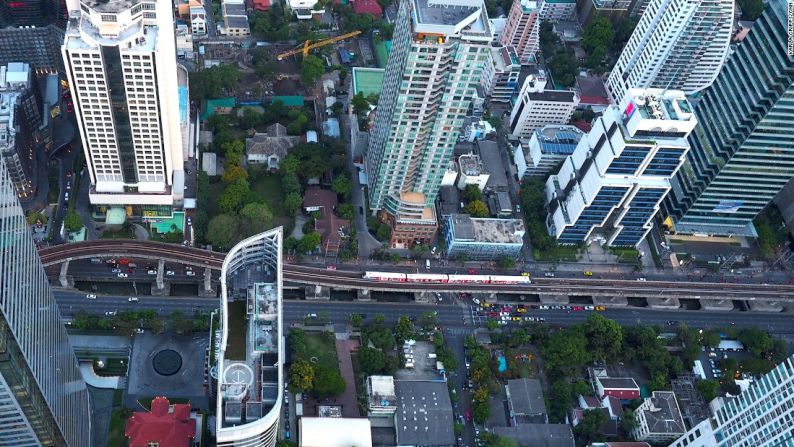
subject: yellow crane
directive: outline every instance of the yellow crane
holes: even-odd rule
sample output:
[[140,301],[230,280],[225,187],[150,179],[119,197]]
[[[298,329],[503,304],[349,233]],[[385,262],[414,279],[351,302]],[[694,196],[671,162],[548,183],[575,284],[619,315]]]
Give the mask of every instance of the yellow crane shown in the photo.
[[276,59],[281,60],[287,57],[301,53],[305,56],[308,55],[309,50],[320,47],[356,36],[363,32],[359,30],[348,33],[342,35],[316,41],[313,42],[309,40],[305,41],[302,46],[290,51],[278,55]]

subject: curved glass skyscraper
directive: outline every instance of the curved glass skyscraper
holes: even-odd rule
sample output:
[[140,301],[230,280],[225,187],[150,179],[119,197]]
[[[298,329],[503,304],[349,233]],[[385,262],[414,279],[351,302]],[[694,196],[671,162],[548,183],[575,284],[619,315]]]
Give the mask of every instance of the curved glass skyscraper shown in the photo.
[[0,157],[0,446],[29,447],[37,446],[56,447],[91,447],[91,414],[88,390],[80,374],[77,360],[71,347],[45,272],[30,234],[30,230],[18,201],[16,191],[3,162]]
[[[281,265],[282,229],[278,228],[251,237],[238,243],[227,255],[221,270],[221,324],[219,354],[213,369],[217,382],[216,433],[218,446],[251,447],[274,447],[276,442],[285,380],[283,375],[284,347],[282,332],[282,270]],[[246,340],[243,346],[232,345],[229,340]]]
[[755,236],[751,221],[786,184],[794,175],[794,58],[788,52],[786,0],[769,0],[765,11],[753,26],[747,38],[739,44],[695,109],[699,125],[689,138],[691,148],[684,165],[673,180],[671,193],[666,199],[665,210],[672,219],[677,232],[719,235],[738,235]]

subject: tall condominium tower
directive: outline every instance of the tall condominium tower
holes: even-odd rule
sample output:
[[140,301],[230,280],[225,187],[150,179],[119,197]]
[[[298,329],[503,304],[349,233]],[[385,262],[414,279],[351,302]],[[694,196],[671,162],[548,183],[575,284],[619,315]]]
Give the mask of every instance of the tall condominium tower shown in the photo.
[[752,384],[736,398],[718,398],[710,404],[714,416],[703,421],[670,445],[670,447],[718,447],[741,446],[774,447],[794,445],[794,438],[791,431],[791,424],[794,419],[794,357],[790,357]]
[[0,445],[20,447],[48,446],[57,447],[63,446],[80,447],[90,446],[91,418],[88,390],[80,375],[78,363],[71,346],[45,272],[30,234],[24,213],[18,202],[16,190],[6,169],[4,161],[0,158],[0,265],[0,413],[2,420],[0,427]]
[[183,153],[174,30],[171,2],[147,0],[79,0],[79,7],[71,9],[62,51],[74,99],[74,106],[91,181],[89,196],[92,205],[100,209],[110,206],[131,206],[136,214],[151,216],[168,215],[174,202],[181,199],[184,190]]
[[689,138],[692,149],[687,156],[686,163],[673,180],[673,190],[664,205],[677,232],[755,236],[752,220],[786,184],[794,175],[794,112],[794,57],[788,51],[787,4],[786,0],[771,0],[750,32],[731,55],[714,83],[705,93],[695,110],[700,126]]
[[682,90],[689,95],[709,86],[715,79],[726,57],[732,32],[734,0],[650,0],[635,29],[607,80],[606,87],[614,103],[620,102],[629,88],[653,88]]
[[437,230],[434,203],[443,177],[449,164],[462,125],[490,54],[492,35],[483,0],[405,0],[400,3],[392,44],[377,110],[374,127],[366,155],[371,207],[373,211],[383,210],[382,217],[393,226],[392,247],[410,246],[416,240],[429,241]]
[[514,47],[522,64],[527,64],[535,61],[536,54],[539,50],[539,33],[540,21],[537,2],[533,0],[514,0],[501,39],[502,45]]
[[[212,365],[213,379],[217,383],[216,438],[218,447],[275,447],[277,439],[282,402],[286,380],[284,374],[284,350],[282,306],[282,228],[277,228],[242,241],[229,251],[223,263],[221,274],[221,330],[216,365]],[[243,307],[248,309],[248,316],[228,310],[234,301],[242,301]],[[231,340],[243,340],[244,346],[230,346]]]
[[580,140],[572,155],[567,158],[558,172],[547,179],[546,192],[549,212],[547,223],[549,232],[563,244],[573,244],[596,240],[614,246],[636,246],[651,228],[650,221],[659,209],[659,204],[670,189],[670,179],[681,166],[688,148],[686,138],[696,126],[697,122],[685,94],[680,91],[653,89],[630,89],[619,107],[611,106],[593,124],[593,128],[588,135]]

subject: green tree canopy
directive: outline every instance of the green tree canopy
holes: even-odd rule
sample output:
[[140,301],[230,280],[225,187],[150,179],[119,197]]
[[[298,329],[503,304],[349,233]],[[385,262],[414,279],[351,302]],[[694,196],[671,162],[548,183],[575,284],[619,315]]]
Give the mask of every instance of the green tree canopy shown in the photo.
[[207,241],[218,249],[226,250],[231,249],[236,242],[240,240],[239,227],[238,219],[234,215],[226,214],[220,214],[209,221],[207,236]]
[[581,442],[583,445],[587,445],[594,441],[599,440],[601,427],[607,422],[607,417],[605,413],[599,410],[585,410],[582,419],[574,429],[577,441]]
[[346,220],[353,221],[355,218],[355,209],[353,205],[349,203],[342,203],[337,206],[336,210],[336,214],[341,218]]
[[600,47],[604,50],[612,46],[615,35],[613,24],[607,17],[601,16],[597,16],[586,26],[582,34],[581,46],[587,53],[591,53],[596,49]]
[[547,369],[554,371],[559,371],[565,373],[571,373],[579,369],[591,359],[591,355],[588,349],[588,341],[584,334],[579,330],[575,329],[557,331],[552,335],[547,343],[542,349],[542,355],[545,360]]
[[301,66],[301,77],[305,87],[310,90],[324,73],[325,69],[323,61],[319,58],[310,54],[304,57]]
[[192,100],[199,101],[209,98],[218,98],[224,96],[224,90],[231,91],[239,87],[239,82],[242,76],[240,71],[235,65],[229,64],[225,64],[194,72],[190,74],[190,95]]
[[240,229],[244,238],[252,235],[257,234],[272,228],[273,222],[273,216],[272,212],[266,203],[247,203],[240,211]]
[[613,320],[608,319],[597,313],[592,313],[587,319],[585,323],[585,334],[588,340],[588,346],[591,353],[595,358],[605,361],[618,358],[621,354],[624,334],[622,326]]
[[234,183],[229,184],[224,190],[218,200],[219,207],[222,213],[234,214],[242,207],[244,198],[249,191],[247,181],[239,180]]
[[305,235],[298,243],[298,250],[303,253],[306,254],[313,252],[319,245],[321,241],[321,237],[319,233],[311,232]]
[[481,200],[474,200],[467,204],[464,208],[464,213],[468,214],[472,217],[477,218],[487,218],[489,215],[489,211],[487,205]]
[[482,193],[479,188],[477,184],[470,184],[465,187],[462,193],[463,198],[466,202],[470,202],[478,200],[482,200]]
[[351,100],[351,104],[355,113],[358,115],[362,115],[369,112],[369,103],[365,96],[364,96],[362,92],[357,92]]
[[345,198],[349,197],[351,193],[352,189],[352,183],[350,177],[346,174],[336,176],[332,183],[331,188],[334,192]]
[[290,381],[292,386],[304,392],[312,390],[315,382],[315,369],[310,363],[303,359],[295,360],[290,367]]
[[344,379],[336,368],[332,368],[325,365],[321,364],[316,366],[312,388],[316,396],[321,399],[331,397],[338,397],[346,390],[346,384]]
[[292,216],[296,215],[297,211],[301,208],[303,200],[301,196],[297,193],[292,192],[286,195],[284,202],[284,206],[287,212]]
[[376,374],[387,373],[389,364],[387,356],[384,352],[379,349],[364,346],[359,349],[358,356],[359,366],[364,373],[369,375]]
[[248,172],[243,168],[237,165],[233,165],[226,168],[222,176],[223,182],[228,184],[231,183],[235,183],[241,180],[247,181],[248,177]]
[[73,210],[69,210],[66,214],[64,220],[64,225],[67,231],[71,232],[75,232],[80,231],[83,227],[83,221],[79,214]]
[[701,394],[705,402],[709,402],[717,397],[717,393],[719,388],[719,382],[712,380],[700,380],[696,382],[696,387]]
[[413,323],[407,315],[402,315],[398,320],[395,326],[395,335],[399,343],[412,338],[414,333],[414,327]]

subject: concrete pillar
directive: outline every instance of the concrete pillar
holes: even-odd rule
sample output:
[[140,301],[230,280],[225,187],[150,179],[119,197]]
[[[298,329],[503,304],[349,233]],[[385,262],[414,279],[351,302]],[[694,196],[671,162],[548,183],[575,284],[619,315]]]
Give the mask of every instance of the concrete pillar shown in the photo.
[[309,285],[304,287],[305,298],[308,300],[330,300],[330,288],[328,287],[317,285]]
[[650,308],[657,309],[673,310],[681,308],[679,298],[674,298],[648,298],[647,302]]
[[709,311],[730,311],[734,310],[734,305],[732,300],[726,299],[702,299],[698,301],[700,301],[701,309]]
[[754,300],[750,301],[747,301],[748,306],[752,311],[759,312],[782,312],[784,309],[783,305],[778,301],[766,300]]
[[59,277],[59,282],[61,287],[70,288],[74,286],[74,278],[68,275],[67,274],[70,262],[69,259],[61,264],[61,267]]
[[357,299],[360,301],[370,301],[371,299],[371,294],[369,289],[358,289],[357,292]]
[[156,278],[156,288],[159,289],[163,289],[164,287],[164,260],[159,260],[158,263],[158,268]]
[[607,307],[618,307],[622,308],[628,306],[628,301],[626,297],[614,296],[616,297],[593,296],[592,299],[594,305],[599,305]]
[[212,275],[211,277],[212,270],[209,268],[205,268],[204,271],[203,281],[203,285],[199,289],[199,296],[205,297],[214,296],[215,292],[212,287]]
[[539,297],[540,303],[546,305],[568,305],[570,302],[569,297],[565,295],[552,295],[540,294]]

